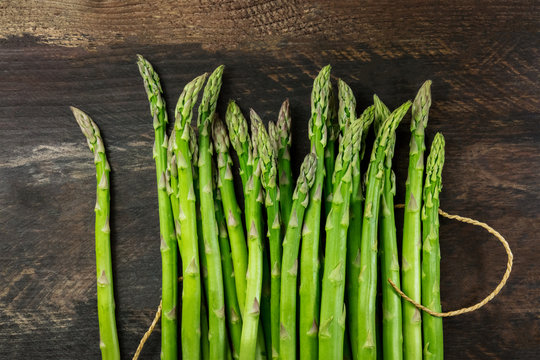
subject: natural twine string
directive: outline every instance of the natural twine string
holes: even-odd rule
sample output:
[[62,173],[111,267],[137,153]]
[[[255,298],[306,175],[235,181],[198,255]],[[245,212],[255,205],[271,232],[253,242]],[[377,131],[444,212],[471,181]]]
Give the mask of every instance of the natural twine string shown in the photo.
[[[439,214],[449,219],[454,219],[466,223],[482,227],[499,240],[505,249],[507,256],[506,270],[502,279],[494,290],[486,297],[475,305],[448,312],[437,312],[430,309],[413,300],[402,291],[388,278],[388,281],[396,292],[403,298],[417,308],[435,317],[450,317],[459,315],[477,310],[492,300],[501,290],[505,285],[510,275],[513,264],[513,255],[509,245],[505,238],[497,231],[485,223],[469,218],[456,215],[452,215],[440,209],[439,210]],[[404,208],[404,204],[397,204],[395,208]]]
[[[132,360],[136,360],[138,359],[143,348],[146,342],[156,326],[161,316],[162,308],[162,302],[161,299],[154,318],[150,326],[141,339],[139,344],[133,357]],[[181,275],[178,279],[179,283],[183,279]]]
[[161,299],[157,310],[157,311],[153,320],[149,328],[145,333],[140,341],[140,342],[132,359],[137,360],[139,357],[145,343],[153,331],[159,320],[161,316],[162,308],[162,302]]
[[[505,272],[502,279],[495,289],[485,298],[473,306],[467,307],[452,311],[446,312],[437,312],[430,309],[413,300],[403,292],[388,278],[388,281],[396,292],[403,298],[417,308],[435,317],[448,317],[455,316],[474,311],[482,307],[493,299],[501,290],[505,285],[511,273],[513,262],[513,255],[509,245],[505,238],[497,231],[485,223],[469,218],[451,214],[439,209],[439,214],[444,217],[473,225],[482,227],[499,240],[505,249],[508,258]],[[160,318],[162,310],[162,302],[160,301],[156,314],[149,328],[142,338],[132,360],[138,359],[145,343],[153,331]],[[404,204],[396,204],[395,208],[404,208]],[[182,277],[178,279],[181,281]]]

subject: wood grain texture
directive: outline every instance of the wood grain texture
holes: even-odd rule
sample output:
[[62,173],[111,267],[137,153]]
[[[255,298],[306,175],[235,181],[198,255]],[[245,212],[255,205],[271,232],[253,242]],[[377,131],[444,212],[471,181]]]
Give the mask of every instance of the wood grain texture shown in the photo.
[[[153,135],[147,102],[134,59],[138,52],[150,58],[162,77],[167,102],[172,105],[188,80],[223,63],[227,65],[219,111],[223,113],[228,99],[235,98],[244,111],[253,106],[265,121],[276,118],[282,99],[290,97],[293,122],[293,165],[296,170],[308,148],[307,133],[310,87],[319,67],[331,62],[334,77],[343,77],[357,94],[359,108],[368,106],[375,91],[391,108],[412,97],[425,78],[433,79],[433,106],[427,132],[429,143],[437,130],[445,133],[447,149],[441,204],[445,210],[487,222],[508,238],[515,255],[515,267],[507,286],[494,301],[478,312],[444,320],[446,359],[537,359],[540,354],[540,267],[538,263],[540,222],[540,164],[539,7],[536,1],[458,1],[352,2],[253,1],[195,2],[159,1],[140,3],[135,1],[11,0],[0,3],[0,158],[0,269],[0,358],[94,359],[99,357],[93,242],[93,205],[95,189],[92,157],[67,106],[74,105],[88,112],[101,128],[112,166],[112,234],[119,335],[124,358],[130,359],[159,302],[160,274],[159,235],[152,149]],[[496,285],[504,271],[505,251],[481,229],[441,219],[441,233],[443,310],[476,303]],[[398,129],[395,164],[398,183],[398,200],[403,199],[408,153],[408,121]],[[146,359],[159,359],[159,333],[151,337],[141,355]]]

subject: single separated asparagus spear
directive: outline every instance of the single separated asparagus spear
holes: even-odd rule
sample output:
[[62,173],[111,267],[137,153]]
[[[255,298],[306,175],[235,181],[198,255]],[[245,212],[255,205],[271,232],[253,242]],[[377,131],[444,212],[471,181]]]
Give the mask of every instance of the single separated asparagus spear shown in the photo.
[[[430,93],[431,81],[427,80],[421,87],[413,103],[412,109],[411,134],[408,173],[406,184],[403,236],[402,247],[402,290],[417,302],[421,301],[421,220],[422,194],[424,166],[424,153],[425,149],[424,132],[428,119],[429,108],[431,104],[431,97]],[[404,360],[415,360],[422,359],[422,340],[421,315],[419,310],[413,305],[403,299],[403,320]]]
[[246,360],[251,359],[255,359],[259,324],[263,269],[262,217],[262,208],[261,203],[263,199],[261,181],[260,177],[261,171],[259,160],[259,131],[267,132],[259,117],[252,109],[251,111],[252,145],[252,153],[251,157],[254,165],[253,171],[245,186],[246,206],[246,222],[248,230],[248,270],[245,305],[243,316],[243,323],[241,344],[240,351],[240,359]]
[[[380,201],[379,222],[379,249],[382,295],[382,345],[382,354],[384,359],[401,360],[403,356],[402,315],[401,298],[393,289],[387,280],[391,280],[400,287],[400,275],[394,211],[394,198],[396,190],[395,177],[392,167],[395,140],[395,134],[389,138],[389,150],[384,161],[383,179],[384,183]],[[375,128],[377,132],[380,127],[390,114],[389,110],[376,95],[374,95],[375,113]]]
[[326,219],[330,211],[332,203],[332,192],[333,188],[332,181],[332,176],[334,171],[335,161],[335,154],[336,142],[339,136],[338,109],[338,101],[331,85],[330,86],[329,104],[328,115],[326,119],[327,137],[327,143],[325,149],[325,154],[324,158],[325,162],[325,172],[328,176],[325,176],[325,181],[323,189],[325,216]]
[[[175,109],[175,124],[170,140],[174,140],[173,150],[174,154],[172,158],[176,164],[176,177],[178,185],[176,190],[177,208],[171,200],[175,217],[176,229],[178,235],[180,253],[182,257],[183,277],[182,306],[181,331],[182,359],[200,359],[201,329],[201,282],[197,227],[197,213],[193,166],[197,159],[196,137],[191,126],[191,121],[193,114],[193,107],[206,78],[206,73],[196,78],[186,85],[180,96]],[[171,169],[171,185],[174,190],[174,171]]]
[[277,146],[278,168],[280,203],[280,210],[281,214],[283,231],[285,231],[291,212],[293,187],[293,180],[291,166],[290,150],[291,142],[291,118],[289,105],[289,101],[287,98],[283,103],[281,107],[276,125],[276,130],[275,142]]
[[409,100],[393,112],[381,125],[374,143],[367,173],[365,205],[362,224],[361,255],[360,263],[361,269],[359,279],[358,316],[358,322],[357,359],[377,359],[376,342],[376,310],[377,276],[377,234],[380,200],[384,182],[384,162],[393,145],[392,139],[397,127],[411,105]]
[[279,358],[284,360],[295,359],[296,357],[297,344],[296,339],[296,304],[298,261],[301,233],[305,210],[309,203],[309,199],[308,195],[310,188],[313,184],[315,175],[317,158],[315,154],[311,153],[304,158],[293,196],[293,201],[291,215],[287,228],[283,244],[283,257],[280,292],[281,297],[279,314],[280,328]]
[[[270,320],[271,350],[272,358],[277,358],[279,353],[279,344],[280,328],[279,324],[281,261],[281,230],[280,207],[280,189],[277,184],[277,177],[278,167],[277,160],[278,156],[274,140],[269,134],[265,137],[265,132],[259,132],[259,153],[261,168],[261,181],[262,185],[265,190],[265,202],[267,217],[267,229],[268,245],[270,257]],[[275,129],[270,121],[269,128]]]
[[[441,312],[440,291],[440,258],[439,235],[439,194],[442,188],[442,172],[445,156],[445,141],[442,133],[437,133],[432,143],[430,153],[427,159],[426,176],[423,195],[424,203],[422,214],[422,232],[423,236],[422,259],[422,304],[437,312]],[[432,360],[433,359],[442,360],[444,347],[443,340],[443,329],[442,318],[433,316],[424,312],[423,317],[424,359]]]
[[[229,152],[229,138],[225,126],[219,118],[214,121],[213,128],[213,140],[217,155],[218,180],[217,185],[221,193],[222,205],[226,221],[232,255],[236,292],[241,311],[244,305],[246,289],[247,256],[247,246],[242,222],[241,211],[236,199],[232,170],[232,161]],[[241,313],[236,314],[240,317]]]
[[100,338],[100,347],[103,360],[120,360],[120,355],[115,316],[115,304],[113,286],[109,219],[110,207],[110,190],[109,177],[110,167],[105,152],[104,144],[97,126],[86,113],[76,108],[70,107],[76,120],[87,140],[88,145],[93,154],[97,181],[95,213],[95,245],[96,259],[98,315]]
[[354,120],[346,129],[340,143],[333,176],[333,196],[331,209],[325,225],[326,235],[326,243],[324,269],[322,284],[319,341],[319,359],[343,359],[344,337],[346,313],[344,302],[347,242],[347,236],[350,217],[350,203],[352,191],[352,182],[353,164],[360,155],[362,124],[359,120]]
[[220,251],[218,237],[218,229],[216,220],[212,186],[213,179],[212,170],[212,147],[210,137],[212,122],[215,116],[215,111],[222,81],[223,66],[219,66],[210,76],[205,87],[198,113],[199,147],[199,156],[198,160],[200,204],[204,245],[206,256],[208,276],[208,307],[210,359],[224,359],[226,354],[226,335],[225,314],[223,280]]
[[328,64],[320,72],[314,81],[311,97],[311,116],[309,122],[308,129],[312,152],[317,155],[317,168],[314,183],[310,191],[310,201],[305,216],[304,225],[302,231],[302,238],[300,258],[300,283],[299,294],[300,308],[298,329],[299,333],[299,354],[301,359],[312,359],[317,357],[318,350],[318,330],[320,306],[319,263],[319,252],[321,209],[321,202],[325,173],[324,155],[327,137],[326,120],[329,114],[330,72],[331,68]]
[[[239,355],[242,325],[234,278],[233,262],[224,212],[223,211],[221,192],[216,186],[215,192],[216,206],[216,219],[218,224],[219,232],[218,236],[220,245],[223,273],[223,278],[225,293],[226,315],[229,332],[232,348],[231,354],[233,358],[238,359]],[[220,181],[218,176],[216,176],[216,185]]]
[[162,90],[158,74],[154,70],[151,64],[142,56],[138,54],[138,67],[144,82],[146,92],[149,100],[155,135],[155,139],[153,151],[156,167],[161,240],[160,248],[162,259],[162,315],[161,319],[162,359],[177,359],[177,302],[178,294],[177,269],[177,244],[171,202],[166,190],[167,148],[168,142],[165,128],[168,121],[165,103],[162,97]]

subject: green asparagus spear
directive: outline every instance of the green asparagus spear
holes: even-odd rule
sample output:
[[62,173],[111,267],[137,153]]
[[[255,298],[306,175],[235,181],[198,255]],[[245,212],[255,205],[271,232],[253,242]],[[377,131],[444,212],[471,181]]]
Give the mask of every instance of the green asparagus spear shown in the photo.
[[[348,231],[350,235],[347,244],[347,261],[346,272],[347,290],[347,303],[354,304],[358,294],[358,286],[357,282],[359,271],[359,262],[354,261],[359,254],[360,242],[360,235],[357,228],[359,223],[355,217],[359,206],[355,206],[354,197],[355,192],[354,189],[360,178],[359,161],[354,161],[359,165],[353,167],[353,185],[353,199],[351,199],[350,211],[351,217]],[[337,133],[343,136],[350,123],[356,119],[356,100],[351,89],[343,80],[338,79],[338,117],[337,122],[338,126]],[[346,335],[345,340],[349,340],[351,347],[356,350],[357,326],[357,321],[355,315],[357,312],[354,307],[348,306],[347,326],[345,330]],[[328,173],[327,179],[332,183],[333,173]],[[328,213],[331,208],[331,201],[327,211]],[[332,193],[333,187],[328,190]],[[359,157],[354,158],[359,160]],[[351,354],[355,360],[354,355]]]
[[[225,120],[228,128],[230,142],[236,153],[239,159],[240,171],[244,193],[245,217],[246,229],[249,233],[249,218],[251,213],[249,210],[248,198],[253,186],[247,186],[250,179],[253,173],[253,157],[252,141],[248,132],[248,125],[246,120],[237,104],[232,100],[228,106]],[[259,329],[257,332],[257,358],[266,357],[266,349],[262,324],[259,322]],[[244,317],[244,310],[247,304],[241,307],[242,317]],[[259,211],[260,205],[254,210]],[[260,227],[259,231],[262,231],[262,227]],[[249,262],[246,258],[245,262]],[[247,287],[247,279],[245,287]],[[245,296],[243,300],[245,304]],[[262,217],[258,216],[259,220]]]
[[315,175],[317,158],[315,154],[309,153],[305,158],[302,164],[293,197],[292,212],[287,228],[283,244],[283,264],[281,272],[282,281],[280,288],[280,295],[281,297],[279,318],[280,322],[280,333],[279,358],[287,360],[296,358],[296,299],[298,264],[298,259],[302,226],[305,210],[309,202],[308,192],[313,184]]
[[[422,253],[422,304],[437,312],[441,312],[440,291],[440,258],[439,235],[439,194],[442,188],[442,171],[444,163],[445,147],[444,137],[441,133],[437,133],[433,141],[429,155],[427,159],[426,176],[423,195],[424,205],[422,215],[423,242]],[[442,360],[444,347],[442,318],[433,316],[424,312],[423,317],[424,359],[432,360]]]
[[359,279],[358,317],[357,359],[376,359],[377,355],[375,339],[376,335],[376,304],[377,282],[377,233],[380,201],[384,178],[384,162],[392,148],[395,130],[411,105],[410,100],[393,112],[381,125],[374,143],[367,174],[365,204],[363,216],[360,261],[361,269]]
[[326,219],[330,211],[332,203],[332,192],[333,188],[332,181],[332,175],[334,171],[335,161],[335,152],[336,142],[339,136],[338,109],[338,100],[336,99],[335,92],[331,86],[330,87],[329,104],[328,115],[326,119],[327,137],[327,144],[325,148],[325,172],[328,176],[325,177],[325,181],[323,189],[325,216]]
[[[361,172],[360,168],[361,154],[357,157],[353,161],[352,194],[350,208],[350,222],[348,230],[347,253],[347,272],[346,276],[347,284],[347,296],[348,304],[357,304],[359,295],[358,290],[358,278],[360,274],[360,253],[363,211],[363,195],[361,183]],[[352,353],[353,359],[357,359],[356,354],[358,334],[358,307],[349,305],[347,318],[349,333],[349,338],[353,351]],[[359,120],[362,124],[362,138],[364,138],[364,133],[368,131],[370,125],[373,121],[374,110],[374,106],[368,106],[361,115]],[[365,143],[361,140],[361,152]]]
[[318,331],[320,304],[319,266],[319,248],[320,234],[321,202],[325,173],[324,155],[327,137],[326,120],[329,115],[330,65],[326,65],[320,72],[314,81],[311,99],[311,115],[308,127],[311,148],[317,157],[317,167],[314,184],[310,191],[310,202],[306,211],[304,225],[302,231],[302,238],[300,262],[300,281],[299,298],[300,302],[299,323],[299,353],[301,359],[312,359],[316,357],[318,352]]
[[[196,194],[195,190],[193,165],[197,160],[197,150],[196,137],[191,126],[191,121],[193,114],[193,107],[206,78],[207,74],[203,74],[187,84],[179,97],[175,110],[175,125],[170,140],[175,142],[172,148],[174,153],[172,157],[176,165],[176,180],[178,184],[176,190],[176,206],[171,196],[171,201],[176,222],[176,230],[179,235],[179,245],[183,269],[183,286],[182,299],[181,338],[183,359],[199,359],[200,355],[201,301],[201,287],[200,266],[198,244]],[[171,174],[171,185],[174,190],[174,170],[172,165]]]
[[167,148],[168,142],[165,128],[168,121],[165,102],[162,96],[162,90],[158,74],[154,70],[151,64],[139,54],[138,57],[138,67],[144,82],[146,92],[149,100],[155,135],[154,150],[153,150],[156,167],[160,224],[162,265],[162,313],[161,324],[162,346],[162,359],[177,359],[177,287],[177,245],[174,222],[170,200],[166,190]]
[[[389,138],[389,150],[384,161],[383,190],[382,189],[379,217],[379,250],[382,293],[382,354],[384,359],[401,360],[403,356],[402,316],[401,299],[395,292],[386,279],[392,280],[396,285],[400,287],[400,276],[394,211],[395,181],[395,176],[392,170],[392,158],[394,153],[395,135]],[[389,110],[375,94],[374,98],[375,108],[375,127],[377,131],[390,114]]]
[[[218,224],[219,230],[218,236],[220,245],[223,273],[223,278],[225,293],[226,315],[232,349],[229,350],[233,358],[238,359],[239,355],[242,326],[240,314],[240,310],[235,286],[233,264],[226,223],[223,207],[221,203],[222,199],[220,190],[217,188],[215,191],[216,206],[216,219]],[[217,175],[216,184],[220,181]]]
[[[421,87],[413,103],[412,110],[411,133],[408,175],[406,186],[403,236],[402,247],[402,290],[417,302],[421,301],[421,223],[422,191],[424,167],[424,153],[425,149],[424,132],[428,119],[429,108],[431,104],[431,97],[430,93],[431,81],[427,80]],[[422,359],[422,338],[421,315],[418,309],[403,299],[403,320],[404,360],[413,360]]]
[[115,360],[120,359],[120,354],[115,317],[115,305],[113,285],[109,220],[110,206],[110,192],[109,177],[110,167],[105,152],[104,144],[97,126],[85,112],[71,106],[75,118],[87,140],[90,149],[94,155],[97,183],[95,213],[95,245],[96,259],[98,315],[100,338],[100,347],[103,360]]
[[222,81],[223,66],[219,66],[210,76],[205,87],[198,113],[199,147],[199,156],[198,160],[199,180],[200,204],[202,223],[202,230],[207,263],[208,279],[208,307],[210,359],[224,359],[226,354],[226,337],[225,314],[223,280],[220,252],[218,238],[218,229],[215,216],[215,210],[212,187],[212,147],[210,138],[211,124],[214,118],[217,101]]
[[[239,306],[242,312],[244,307],[246,288],[247,256],[247,246],[242,222],[241,211],[236,199],[232,170],[232,161],[229,154],[229,138],[225,126],[219,118],[214,121],[213,130],[213,140],[217,155],[217,164],[219,176],[217,184],[221,194],[224,215],[226,214],[226,221],[232,255],[235,283]],[[240,312],[237,316],[241,316]]]
[[[279,353],[279,344],[280,328],[279,324],[280,292],[281,264],[281,230],[280,207],[280,189],[277,184],[277,178],[278,166],[277,162],[278,156],[274,139],[271,139],[269,135],[265,138],[266,132],[259,132],[259,153],[261,168],[261,182],[266,194],[265,197],[265,202],[267,217],[267,228],[268,244],[270,259],[270,274],[271,278],[270,299],[270,324],[271,348],[272,358],[277,358]],[[273,128],[270,121],[268,129]]]
[[320,319],[321,323],[319,334],[319,359],[343,359],[345,321],[346,317],[344,301],[347,242],[347,236],[350,217],[350,204],[352,189],[353,164],[360,155],[360,149],[362,126],[362,122],[354,119],[346,129],[340,143],[333,176],[333,191],[332,206],[325,225],[326,235],[326,243],[324,269],[322,284]]
[[263,264],[262,221],[262,208],[261,203],[263,199],[262,189],[260,176],[261,172],[259,160],[259,154],[258,135],[260,131],[267,132],[258,115],[252,109],[251,111],[252,143],[253,141],[251,158],[254,165],[253,171],[245,187],[246,205],[246,222],[248,230],[248,270],[245,306],[243,314],[243,323],[241,344],[240,351],[240,359],[246,360],[255,358],[258,332],[261,299]]
[[277,132],[276,141],[278,156],[278,171],[280,195],[280,209],[282,220],[282,227],[284,231],[290,215],[292,203],[293,181],[290,159],[291,133],[291,118],[289,105],[289,101],[287,98],[283,103],[281,107],[276,125]]
[[[200,206],[196,206],[196,228],[200,269],[199,272],[201,280],[201,290],[200,321],[200,350],[200,357],[204,360],[209,360],[209,342],[208,333],[209,329],[208,306],[208,277],[206,256],[204,242],[203,238],[202,221]],[[197,165],[199,156],[198,151],[198,139],[194,126],[188,126],[190,131],[189,140],[189,149],[192,155],[192,170],[195,199],[195,203],[200,204],[199,178]]]

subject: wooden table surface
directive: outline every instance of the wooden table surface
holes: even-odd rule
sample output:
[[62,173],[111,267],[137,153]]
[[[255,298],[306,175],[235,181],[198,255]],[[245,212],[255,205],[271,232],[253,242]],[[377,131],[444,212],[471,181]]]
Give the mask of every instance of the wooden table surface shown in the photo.
[[[151,1],[4,0],[0,5],[0,307],[0,359],[95,359],[99,357],[93,233],[94,173],[91,154],[67,106],[74,105],[86,110],[102,128],[112,168],[112,241],[119,333],[123,358],[130,359],[153,316],[160,299],[160,262],[156,188],[152,150],[153,134],[146,96],[135,64],[137,52],[149,58],[161,75],[168,104],[173,104],[186,81],[223,63],[226,67],[219,110],[222,114],[228,99],[235,99],[244,110],[254,107],[266,121],[275,119],[282,99],[290,97],[293,118],[293,161],[295,168],[308,150],[307,123],[311,82],[322,65],[333,64],[333,79],[344,78],[355,91],[360,109],[370,104],[374,92],[392,107],[412,97],[425,79],[433,79],[433,104],[427,132],[428,143],[439,130],[446,136],[447,154],[443,178],[442,209],[488,222],[506,236],[515,254],[515,266],[507,286],[498,297],[479,312],[444,320],[446,359],[540,359],[540,184],[539,47],[540,6],[538,1],[399,1],[255,1]],[[443,219],[441,226],[443,308],[450,310],[475,303],[495,288],[505,269],[506,256],[498,242],[479,228]],[[395,165],[399,184],[397,199],[403,200],[408,148],[408,117],[398,131]],[[159,330],[149,341],[142,354],[143,359],[159,359]]]

